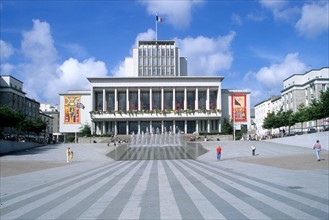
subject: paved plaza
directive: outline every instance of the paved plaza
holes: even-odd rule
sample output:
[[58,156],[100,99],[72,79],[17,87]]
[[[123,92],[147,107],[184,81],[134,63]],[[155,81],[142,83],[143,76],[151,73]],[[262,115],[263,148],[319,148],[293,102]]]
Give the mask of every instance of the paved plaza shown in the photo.
[[[316,139],[320,139],[324,148],[328,149],[329,132],[319,134],[303,135],[303,139],[281,139],[281,143],[268,141],[217,141],[199,142],[209,151],[195,159],[159,160],[127,160],[117,161],[107,156],[115,147],[104,144],[70,144],[51,145],[0,157],[1,161],[1,220],[11,219],[329,219],[328,203],[329,199],[328,184],[329,179],[328,162],[328,150],[321,151],[321,161],[317,161],[312,147]],[[70,146],[75,156],[73,162],[66,163],[65,150]],[[222,148],[222,160],[216,160],[216,148],[220,144]],[[251,143],[256,145],[256,156],[251,155]]]

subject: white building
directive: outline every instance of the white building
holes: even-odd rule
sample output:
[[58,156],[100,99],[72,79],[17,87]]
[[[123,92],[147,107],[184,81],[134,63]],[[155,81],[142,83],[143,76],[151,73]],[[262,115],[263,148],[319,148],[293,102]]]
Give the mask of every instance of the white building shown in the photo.
[[[236,124],[245,123],[249,128],[250,122],[250,94],[239,91],[235,95],[233,90],[225,97],[225,105],[223,109],[221,83],[225,77],[219,76],[187,76],[187,59],[180,57],[179,48],[177,48],[174,41],[138,41],[138,47],[133,49],[133,58],[126,58],[125,69],[130,77],[88,77],[91,87],[90,91],[71,91],[60,94],[60,132],[67,133],[77,133],[82,124],[89,123],[94,134],[111,134],[116,135],[149,132],[178,132],[191,134],[195,132],[202,133],[216,133],[221,132],[222,115],[227,111],[226,115],[230,116],[234,111],[236,115]],[[84,109],[76,107],[82,103],[85,107]],[[232,106],[232,102],[238,103]]]
[[[312,70],[307,72],[303,74],[294,74],[287,78],[283,82],[283,89],[280,96],[274,97],[267,99],[260,103],[255,106],[255,118],[257,130],[257,134],[264,135],[268,133],[268,131],[262,127],[264,120],[269,112],[273,112],[277,113],[282,106],[283,111],[293,110],[293,112],[297,112],[300,105],[309,106],[313,98],[319,101],[321,92],[326,91],[329,87],[329,67],[325,67],[318,70]],[[304,127],[311,127],[316,125],[316,121],[310,121],[305,124]],[[320,125],[326,124],[326,122],[318,121]],[[302,125],[298,124],[293,127],[300,128]]]
[[327,90],[329,87],[329,67],[325,67],[327,68],[322,68],[318,70],[312,70],[303,74],[295,74],[291,76],[283,81],[283,91],[282,89],[281,94],[283,101],[283,107],[285,111],[290,110],[297,111],[300,104],[303,104],[308,107],[312,99],[320,100],[320,93]]
[[[263,128],[264,119],[266,118],[269,113],[277,113],[280,109],[282,107],[282,103],[281,96],[273,96],[259,103],[254,106],[255,110],[255,118],[256,130],[256,134],[261,137],[270,134],[270,130]],[[279,133],[278,128],[277,130],[273,131],[273,133]]]
[[221,96],[222,104],[222,120],[221,118],[222,124],[225,118],[231,121],[234,125],[236,130],[241,130],[241,127],[246,126],[247,130],[251,129],[251,125],[250,100],[250,92],[245,91],[237,89],[222,89],[222,98]]

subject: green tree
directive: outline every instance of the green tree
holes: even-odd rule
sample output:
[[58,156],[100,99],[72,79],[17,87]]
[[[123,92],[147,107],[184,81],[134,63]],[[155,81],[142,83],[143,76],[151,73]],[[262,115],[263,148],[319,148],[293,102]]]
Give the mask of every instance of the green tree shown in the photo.
[[84,137],[82,136],[90,137],[91,135],[91,128],[87,123],[85,124],[81,127],[80,126],[79,136]]
[[282,118],[284,122],[284,126],[288,126],[288,134],[290,134],[290,130],[291,126],[295,125],[296,123],[296,114],[291,110],[287,110],[289,111],[283,112]]
[[325,92],[321,92],[320,97],[320,102],[321,106],[322,118],[326,118],[329,117],[329,90],[328,88]]
[[0,127],[2,128],[7,127],[11,128],[16,127],[17,124],[20,120],[20,115],[15,111],[14,111],[10,108],[7,106],[4,105],[0,106]]
[[264,120],[263,124],[263,128],[267,129],[271,129],[271,136],[272,134],[272,129],[276,127],[278,122],[277,122],[278,120],[274,112],[270,112],[272,113],[268,113],[266,118]]
[[304,104],[300,104],[298,107],[298,111],[296,113],[296,122],[301,123],[301,128],[303,133],[303,126],[304,122],[308,121],[310,117],[309,114],[309,112],[307,106],[306,108]]

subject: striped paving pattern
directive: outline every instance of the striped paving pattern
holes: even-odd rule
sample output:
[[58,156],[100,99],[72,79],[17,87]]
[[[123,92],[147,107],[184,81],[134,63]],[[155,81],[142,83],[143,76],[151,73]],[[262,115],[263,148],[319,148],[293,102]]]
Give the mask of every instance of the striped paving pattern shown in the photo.
[[203,162],[192,160],[136,160],[132,161],[117,161],[92,169],[87,169],[80,173],[41,185],[11,195],[3,196],[1,200],[1,219],[134,219],[328,219],[328,199],[319,197],[294,189],[275,184],[265,180],[234,172],[224,167],[219,168]]

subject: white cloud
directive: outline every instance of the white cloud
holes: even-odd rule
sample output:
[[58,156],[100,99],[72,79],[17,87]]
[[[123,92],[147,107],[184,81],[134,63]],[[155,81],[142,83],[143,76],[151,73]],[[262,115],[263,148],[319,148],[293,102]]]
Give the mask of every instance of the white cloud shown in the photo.
[[12,55],[14,54],[14,50],[11,44],[4,42],[6,41],[0,40],[0,57],[1,61],[8,58]]
[[298,53],[290,53],[292,54],[287,54],[285,58],[282,62],[282,63],[273,64],[270,66],[261,68],[258,72],[254,73],[248,73],[250,77],[250,75],[251,75],[255,76],[256,80],[260,82],[268,91],[274,91],[282,88],[283,82],[283,80],[287,78],[293,74],[300,74],[305,72],[306,68],[305,64],[301,62],[298,58]]
[[292,20],[297,16],[300,14],[300,9],[297,7],[289,7],[289,0],[280,0],[274,1],[264,0],[260,0],[260,4],[264,7],[271,11],[273,15],[274,19],[284,21],[290,22]]
[[132,74],[132,72],[126,71],[125,70],[125,61],[123,61],[119,63],[111,72],[113,76],[120,77],[126,77],[127,72]]
[[57,53],[50,30],[50,25],[46,22],[42,22],[38,20],[33,20],[33,26],[32,30],[23,33],[22,46],[22,54],[27,58],[28,62],[17,64],[17,74],[19,75],[19,79],[24,82],[24,91],[27,92],[27,96],[35,99],[41,102],[48,102],[52,104],[57,104],[59,101],[58,93],[73,89],[87,89],[90,84],[86,78],[90,76],[98,77],[99,76],[106,76],[107,70],[104,62],[97,61],[93,58],[86,59],[80,62],[76,59],[71,58],[65,61],[61,65],[57,60],[58,58]]
[[302,15],[301,17],[296,24],[295,27],[297,31],[301,36],[305,36],[311,38],[315,37],[323,32],[328,31],[329,24],[329,20],[328,7],[329,3],[327,1],[324,5],[323,2],[318,2],[320,3],[305,4],[302,9]]
[[97,61],[93,58],[86,59],[81,62],[80,63],[77,59],[71,58],[62,63],[57,70],[58,77],[56,78],[55,82],[50,82],[49,86],[53,88],[49,92],[48,96],[51,96],[53,92],[57,92],[55,90],[63,92],[69,88],[74,89],[90,89],[90,84],[86,77],[105,77],[107,73],[107,70],[104,62],[100,61]]
[[33,30],[29,31],[23,33],[22,50],[25,56],[33,62],[38,63],[42,62],[43,63],[51,63],[56,61],[57,56],[57,52],[54,46],[54,42],[51,35],[50,30],[50,25],[46,22],[42,22],[38,20],[33,20]]
[[198,5],[203,4],[204,0],[195,0],[173,1],[169,1],[171,0],[165,1],[158,1],[140,0],[141,4],[146,5],[148,14],[156,16],[154,15],[159,14],[157,15],[164,18],[164,22],[170,24],[174,27],[179,29],[188,27],[192,19],[192,8]]
[[154,30],[153,29],[149,29],[145,32],[139,33],[136,38],[135,43],[133,46],[133,47],[137,47],[138,41],[141,40],[155,40],[156,36],[156,34]]
[[176,39],[177,45],[181,50],[181,56],[188,58],[188,71],[189,75],[216,75],[220,71],[229,69],[231,67],[233,60],[231,49],[231,43],[236,35],[235,32],[231,32],[225,36],[219,36],[217,39],[209,38],[202,36],[195,38]]

